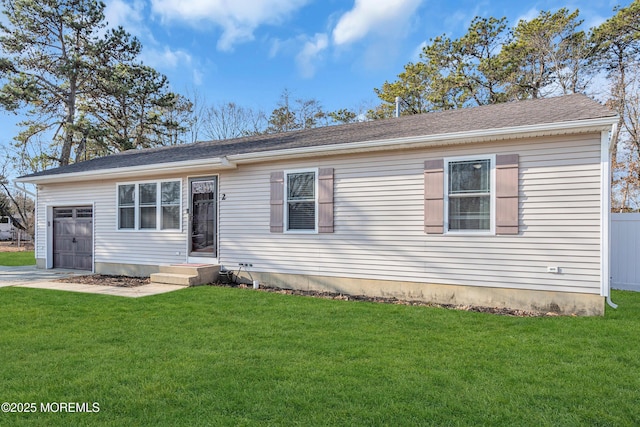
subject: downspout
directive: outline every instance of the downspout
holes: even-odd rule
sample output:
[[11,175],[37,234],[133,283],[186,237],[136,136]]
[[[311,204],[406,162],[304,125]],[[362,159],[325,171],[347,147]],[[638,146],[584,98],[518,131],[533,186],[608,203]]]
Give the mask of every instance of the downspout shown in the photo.
[[617,309],[618,307],[618,305],[614,303],[611,299],[610,295],[607,295],[606,300],[607,304],[614,309]]
[[13,182],[13,186],[19,190],[27,194],[32,197],[36,198],[37,197],[36,194],[35,194],[28,190],[24,187],[19,187],[18,184],[17,180],[14,180]]
[[614,309],[618,309],[618,305],[611,300],[611,276],[610,272],[611,264],[611,257],[610,253],[611,243],[611,235],[610,231],[611,221],[611,177],[613,172],[611,169],[611,155],[614,151],[612,146],[615,142],[613,136],[618,125],[614,123],[606,140],[603,131],[602,151],[603,159],[602,159],[604,168],[603,173],[603,191],[606,197],[603,197],[603,224],[606,225],[606,234],[607,244],[605,257],[606,263],[606,271],[602,272],[603,276],[603,280],[606,280],[606,285],[605,294],[607,304]]

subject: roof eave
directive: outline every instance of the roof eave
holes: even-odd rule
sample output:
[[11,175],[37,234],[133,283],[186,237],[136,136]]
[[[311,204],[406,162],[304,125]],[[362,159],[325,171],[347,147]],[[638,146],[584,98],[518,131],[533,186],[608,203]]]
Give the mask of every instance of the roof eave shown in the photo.
[[421,136],[417,136],[304,147],[237,154],[222,157],[174,162],[159,163],[137,166],[105,169],[66,174],[19,178],[17,181],[31,184],[60,183],[94,179],[98,177],[120,178],[141,177],[157,175],[169,167],[172,173],[220,170],[236,168],[238,164],[243,164],[291,159],[312,156],[324,156],[388,150],[455,145],[510,139],[596,132],[610,130],[612,125],[618,122],[617,115],[599,118],[562,122],[488,129]]
[[101,169],[89,171],[29,177],[22,177],[15,180],[17,182],[33,184],[53,184],[71,182],[76,182],[84,180],[93,180],[99,178],[103,179],[107,177],[110,179],[128,179],[132,177],[136,177],[143,178],[152,176],[162,174],[165,169],[170,168],[172,172],[187,172],[191,173],[201,171],[206,172],[210,172],[212,168],[217,170],[232,169],[238,167],[225,156],[218,158],[205,158],[201,159],[176,162],[156,163],[145,165]]

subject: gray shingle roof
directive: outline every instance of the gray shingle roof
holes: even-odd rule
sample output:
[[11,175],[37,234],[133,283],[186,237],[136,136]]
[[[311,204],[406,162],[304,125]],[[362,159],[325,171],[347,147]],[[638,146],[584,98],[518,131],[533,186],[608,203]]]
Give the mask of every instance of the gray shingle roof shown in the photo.
[[208,141],[184,145],[129,151],[28,175],[23,178],[149,165],[218,157],[240,154],[358,142],[420,136],[430,136],[455,132],[476,131],[611,117],[617,114],[582,94],[515,102],[431,113],[374,121],[334,126],[276,134],[261,135],[222,141]]

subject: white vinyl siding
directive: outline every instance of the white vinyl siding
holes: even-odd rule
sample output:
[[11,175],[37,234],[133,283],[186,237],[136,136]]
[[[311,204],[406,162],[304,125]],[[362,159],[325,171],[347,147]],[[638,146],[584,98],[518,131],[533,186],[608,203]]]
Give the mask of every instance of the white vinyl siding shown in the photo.
[[[459,146],[438,149],[377,153],[245,166],[221,175],[221,190],[228,198],[220,204],[220,261],[231,268],[241,262],[252,262],[254,271],[450,284],[593,293],[600,293],[600,184],[600,134]],[[429,235],[424,233],[424,161],[429,159],[519,153],[519,235]],[[334,234],[277,234],[269,232],[269,176],[272,171],[331,166],[334,170]],[[547,273],[547,266],[560,266],[560,274]]]

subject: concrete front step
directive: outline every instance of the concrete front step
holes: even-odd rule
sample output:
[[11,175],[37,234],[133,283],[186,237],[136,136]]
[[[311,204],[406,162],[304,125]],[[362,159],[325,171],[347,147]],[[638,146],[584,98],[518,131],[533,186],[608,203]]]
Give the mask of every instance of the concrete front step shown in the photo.
[[157,283],[172,284],[186,286],[193,286],[211,283],[215,282],[218,278],[218,274],[220,269],[220,265],[196,264],[176,264],[172,265],[167,265],[159,266],[160,272],[151,274],[150,278],[152,283]]
[[199,280],[198,281],[199,277],[196,275],[190,275],[170,273],[152,273],[150,278],[151,283],[165,284],[169,284],[185,286],[195,286]]

